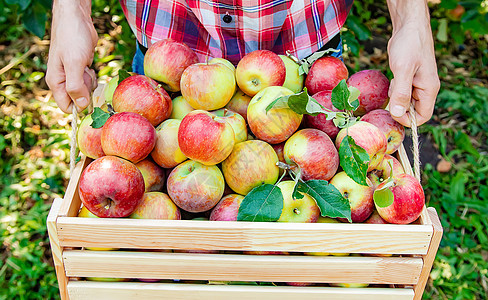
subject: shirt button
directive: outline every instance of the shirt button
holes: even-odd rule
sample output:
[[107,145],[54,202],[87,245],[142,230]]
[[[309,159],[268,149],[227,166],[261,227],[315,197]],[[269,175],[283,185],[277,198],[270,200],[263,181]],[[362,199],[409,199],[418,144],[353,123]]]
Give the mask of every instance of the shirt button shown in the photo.
[[232,17],[230,15],[226,14],[225,16],[224,14],[223,21],[226,23],[231,23],[232,21]]

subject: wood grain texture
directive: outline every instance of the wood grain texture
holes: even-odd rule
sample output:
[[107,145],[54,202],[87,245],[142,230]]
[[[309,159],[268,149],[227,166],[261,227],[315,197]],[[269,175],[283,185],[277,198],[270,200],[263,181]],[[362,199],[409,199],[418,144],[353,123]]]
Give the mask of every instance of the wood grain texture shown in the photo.
[[69,217],[76,217],[81,206],[81,202],[78,191],[78,186],[79,180],[83,171],[93,159],[87,157],[81,153],[81,160],[77,163],[73,172],[72,177],[69,182],[63,201],[59,210],[58,216]]
[[183,284],[147,283],[130,282],[126,283],[112,282],[101,282],[75,281],[69,283],[68,288],[72,300],[102,299],[107,300],[146,299],[197,300],[254,300],[258,299],[275,300],[295,300],[299,299],[314,300],[386,300],[413,300],[413,289],[375,288],[348,288],[314,287],[268,286],[209,285]]
[[68,279],[67,279],[65,271],[63,259],[62,257],[63,249],[60,245],[57,230],[56,222],[63,199],[57,197],[53,202],[53,203],[49,212],[46,223],[50,241],[51,250],[59,288],[61,298],[65,300],[69,299],[67,288]]
[[98,247],[121,248],[160,249],[215,250],[281,251],[296,252],[368,253],[389,254],[426,254],[432,234],[432,226],[426,225],[361,224],[329,223],[288,223],[266,222],[215,222],[180,220],[105,219],[60,217],[57,222],[59,239],[62,246],[67,247]]
[[414,290],[415,294],[415,298],[414,299],[418,300],[422,298],[423,293],[426,284],[430,275],[431,269],[437,253],[440,242],[442,238],[443,230],[442,226],[436,211],[434,208],[429,208],[428,212],[432,221],[433,230],[433,234],[432,238],[427,255],[423,256],[424,264],[420,276],[419,281]]
[[364,283],[387,284],[416,284],[418,280],[423,263],[421,258],[405,257],[344,257],[322,256],[270,255],[201,254],[148,252],[101,251],[73,250],[64,252],[63,257],[68,276],[86,277],[133,278],[232,281],[309,282],[336,283]]

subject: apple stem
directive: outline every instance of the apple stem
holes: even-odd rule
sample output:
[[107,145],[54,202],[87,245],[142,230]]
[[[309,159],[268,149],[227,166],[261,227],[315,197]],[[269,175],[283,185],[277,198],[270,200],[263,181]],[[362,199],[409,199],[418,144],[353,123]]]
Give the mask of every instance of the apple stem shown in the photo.
[[112,116],[115,114],[116,114],[116,113],[113,107],[109,102],[107,105],[107,107],[108,111],[111,117]]
[[302,65],[303,64],[302,61],[301,62],[298,58],[291,54],[292,53],[288,50],[286,50],[285,54],[287,54],[285,55],[299,65]]

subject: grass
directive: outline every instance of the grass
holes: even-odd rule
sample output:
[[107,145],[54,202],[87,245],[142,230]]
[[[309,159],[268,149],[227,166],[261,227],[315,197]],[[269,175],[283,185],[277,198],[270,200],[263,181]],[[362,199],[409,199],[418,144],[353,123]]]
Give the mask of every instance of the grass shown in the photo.
[[[56,108],[44,80],[48,47],[47,41],[32,37],[14,19],[5,21],[0,17],[0,22],[10,22],[0,38],[0,65],[4,66],[21,58],[23,54],[32,51],[6,72],[0,74],[0,255],[2,263],[0,270],[0,299],[59,299],[45,222],[52,200],[63,195],[68,181],[69,119]],[[437,51],[438,63],[442,86],[432,121],[420,128],[422,135],[433,147],[423,149],[436,159],[424,161],[423,182],[429,206],[435,207],[440,215],[445,232],[425,294],[425,299],[488,299],[488,208],[487,201],[488,147],[487,143],[488,121],[488,76],[486,62],[486,39],[470,39],[468,34],[468,40],[461,46],[438,43]],[[101,39],[97,48],[94,66],[102,80],[114,75],[119,68],[129,69],[134,49],[134,39],[115,0],[108,1],[94,0],[93,5],[94,20]],[[366,9],[375,13],[367,15],[367,20],[354,18],[356,31],[348,29],[346,42],[357,54],[352,53],[346,59],[351,70],[378,68],[388,73],[386,50],[388,23],[385,9],[373,1],[364,1],[365,5],[355,1],[355,10]],[[437,166],[438,158],[451,164],[451,170],[440,172]],[[443,18],[441,9],[432,14],[439,19]],[[366,24],[367,28],[358,26],[358,22]]]

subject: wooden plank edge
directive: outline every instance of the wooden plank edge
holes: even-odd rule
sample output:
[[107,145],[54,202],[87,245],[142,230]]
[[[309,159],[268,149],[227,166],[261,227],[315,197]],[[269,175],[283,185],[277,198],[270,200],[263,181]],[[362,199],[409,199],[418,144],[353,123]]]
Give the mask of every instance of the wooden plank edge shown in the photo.
[[48,215],[46,223],[49,237],[52,255],[60,294],[61,299],[68,300],[69,298],[67,287],[68,281],[65,270],[64,265],[64,261],[62,255],[63,251],[63,247],[60,246],[56,223],[63,200],[64,199],[59,198],[54,199],[54,200]]
[[188,284],[121,282],[106,282],[72,281],[68,285],[69,293],[73,300],[82,299],[104,299],[108,300],[141,299],[174,299],[225,300],[229,299],[238,300],[252,300],[256,299],[279,300],[294,300],[298,299],[317,300],[322,299],[335,300],[366,300],[370,299],[381,300],[391,299],[400,300],[413,299],[413,290],[408,288],[351,288],[272,286],[226,285]]
[[59,216],[66,217],[72,217],[76,216],[81,205],[78,193],[78,186],[79,180],[83,171],[86,167],[92,160],[92,159],[86,157],[85,155],[81,154],[81,159],[76,165],[74,169],[67,188],[63,201],[59,210]]
[[423,258],[424,264],[420,276],[419,281],[415,287],[414,290],[415,295],[414,299],[417,300],[421,299],[427,282],[429,278],[432,267],[441,241],[443,233],[443,229],[437,213],[434,208],[429,208],[428,211],[431,221],[432,219],[433,234],[429,248],[427,254]]
[[397,284],[417,284],[423,264],[421,257],[352,257],[277,255],[252,255],[150,252],[66,250],[63,254],[67,275],[71,277],[137,278],[154,279],[166,279],[232,281],[295,282],[338,283]]

